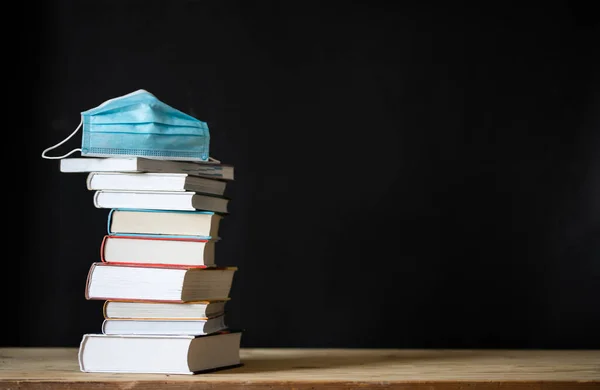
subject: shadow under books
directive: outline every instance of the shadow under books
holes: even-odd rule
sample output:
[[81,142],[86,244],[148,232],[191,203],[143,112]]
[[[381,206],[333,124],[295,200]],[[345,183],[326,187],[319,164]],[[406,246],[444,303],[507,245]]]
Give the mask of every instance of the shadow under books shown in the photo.
[[355,353],[347,351],[334,350],[322,350],[316,353],[311,350],[298,350],[292,354],[280,354],[272,356],[259,355],[255,356],[246,356],[242,358],[242,366],[228,370],[219,371],[224,374],[273,372],[278,371],[286,371],[330,369],[351,367],[355,366],[365,368],[372,365],[400,363],[410,365],[425,361],[438,363],[443,360],[471,359],[483,355],[474,350],[464,351],[458,351],[454,354],[442,353],[438,351],[428,351],[424,350],[418,351],[397,351],[391,350],[387,353],[372,353],[362,354],[359,348]]

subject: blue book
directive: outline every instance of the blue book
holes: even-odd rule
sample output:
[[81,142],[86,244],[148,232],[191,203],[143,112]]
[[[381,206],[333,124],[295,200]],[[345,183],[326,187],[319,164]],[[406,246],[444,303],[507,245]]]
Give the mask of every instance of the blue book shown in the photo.
[[115,209],[110,210],[108,217],[107,230],[109,235],[138,236],[152,237],[193,238],[211,240],[219,240],[219,225],[224,215],[209,211],[186,211],[164,210],[130,209]]

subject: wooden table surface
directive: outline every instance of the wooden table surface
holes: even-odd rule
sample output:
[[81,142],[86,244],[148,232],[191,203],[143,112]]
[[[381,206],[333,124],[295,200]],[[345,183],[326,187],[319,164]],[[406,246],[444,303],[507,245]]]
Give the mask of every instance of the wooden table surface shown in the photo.
[[600,351],[498,350],[439,350],[307,349],[242,349],[242,367],[200,375],[114,374],[83,373],[79,371],[76,348],[0,348],[0,389],[166,389],[290,389],[357,389],[383,388],[388,389],[417,390],[555,390],[600,389]]

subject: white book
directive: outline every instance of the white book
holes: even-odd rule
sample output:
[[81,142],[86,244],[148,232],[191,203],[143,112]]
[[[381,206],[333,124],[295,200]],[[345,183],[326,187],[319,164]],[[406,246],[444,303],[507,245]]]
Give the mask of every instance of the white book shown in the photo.
[[88,190],[105,190],[128,191],[188,191],[223,196],[226,186],[226,181],[179,173],[134,173],[112,172],[90,172],[87,177],[86,184]]
[[106,191],[96,191],[93,198],[94,206],[98,208],[146,209],[157,210],[180,210],[184,211],[203,210],[226,214],[228,213],[228,198],[202,194],[187,191],[181,192],[176,192],[128,191]]
[[202,211],[144,210],[136,209],[112,209],[108,216],[108,233],[111,235],[145,235],[195,237],[213,239],[219,238],[219,227],[223,216],[214,212]]
[[173,319],[155,320],[112,319],[104,319],[102,326],[102,332],[105,334],[135,334],[144,335],[148,334],[161,335],[206,335],[215,333],[226,329],[225,316],[220,316],[202,320],[177,320]]
[[171,266],[148,266],[115,264],[96,262],[91,265],[86,282],[85,299],[144,301],[171,302],[184,302],[222,300],[228,300],[236,267],[220,268],[187,268]]
[[195,374],[233,367],[241,365],[240,350],[241,332],[225,332],[211,335],[201,336],[173,335],[169,336],[155,335],[121,335],[87,334],[83,335],[78,352],[79,367],[82,372],[117,373]]
[[124,158],[112,157],[82,157],[80,158],[65,158],[60,160],[60,171],[66,173],[103,172],[139,172],[162,173],[186,173],[191,175],[208,177],[226,180],[234,180],[234,167],[227,164],[208,162],[195,162],[151,159],[139,157]]
[[189,266],[202,266],[211,267],[215,266],[215,250],[216,240],[211,240],[192,238],[179,238],[171,237],[167,238],[117,235],[105,235],[101,247],[101,260],[107,263],[122,263],[147,265],[151,264],[162,265]]
[[225,312],[225,306],[227,301],[213,301],[178,303],[144,302],[129,301],[105,301],[103,308],[103,314],[106,319],[159,319],[194,320],[205,319],[223,315]]

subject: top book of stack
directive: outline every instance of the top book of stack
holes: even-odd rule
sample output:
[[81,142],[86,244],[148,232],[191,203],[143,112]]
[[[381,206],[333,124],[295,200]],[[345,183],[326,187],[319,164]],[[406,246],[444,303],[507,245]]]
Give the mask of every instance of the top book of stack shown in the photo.
[[60,161],[60,171],[65,173],[90,172],[135,172],[158,173],[180,173],[223,180],[234,180],[234,168],[232,165],[209,162],[204,163],[200,162],[196,162],[165,160],[151,159],[139,157],[117,158],[113,157],[105,158],[83,157],[81,158],[65,158]]

